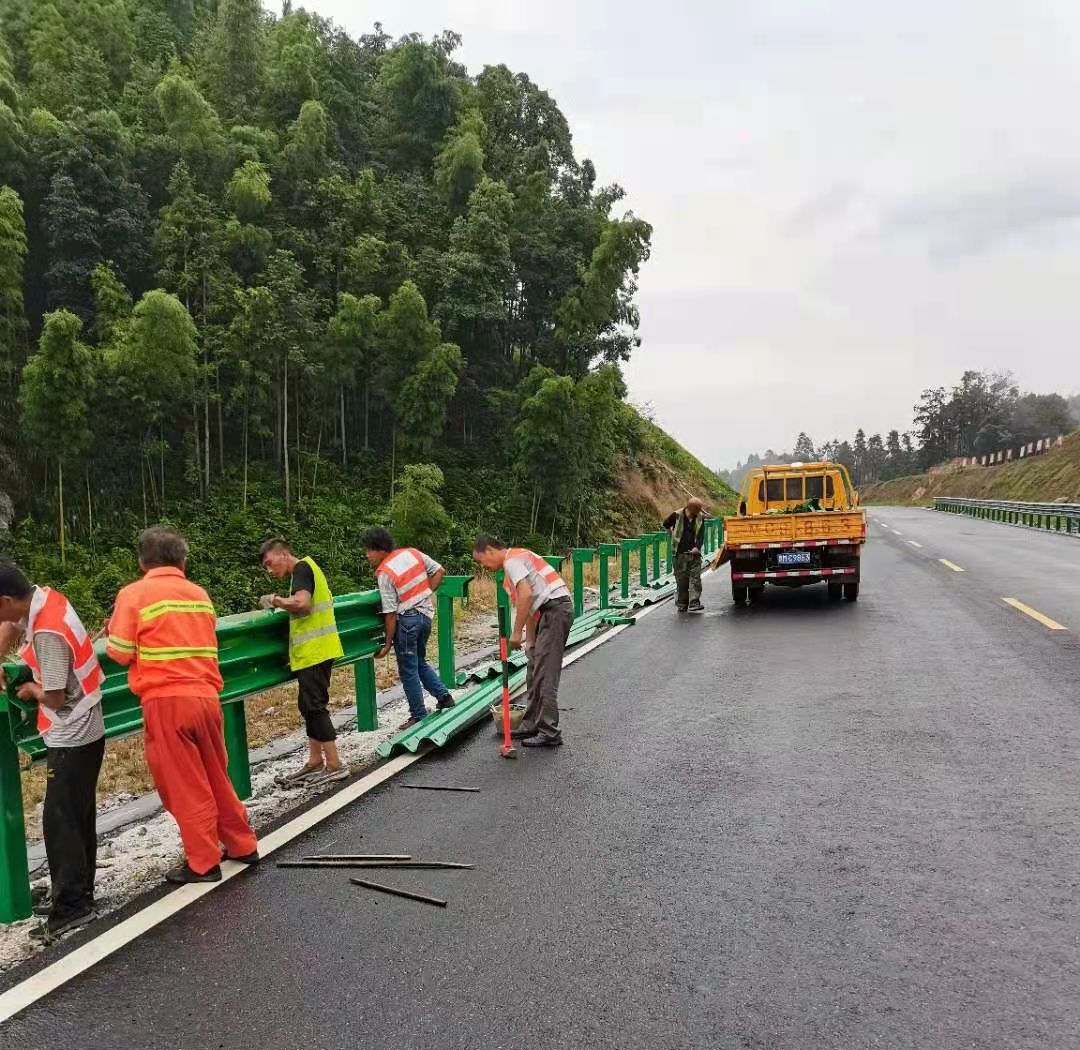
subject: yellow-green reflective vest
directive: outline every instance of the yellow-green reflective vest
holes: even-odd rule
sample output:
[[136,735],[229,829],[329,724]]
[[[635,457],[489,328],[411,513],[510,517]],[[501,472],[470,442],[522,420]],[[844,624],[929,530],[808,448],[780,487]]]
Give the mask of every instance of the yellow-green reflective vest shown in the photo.
[[333,606],[333,598],[322,571],[311,557],[299,559],[311,567],[315,581],[315,589],[312,598],[312,608],[310,614],[290,617],[289,645],[291,669],[295,671],[316,665],[343,656],[343,650],[337,630]]

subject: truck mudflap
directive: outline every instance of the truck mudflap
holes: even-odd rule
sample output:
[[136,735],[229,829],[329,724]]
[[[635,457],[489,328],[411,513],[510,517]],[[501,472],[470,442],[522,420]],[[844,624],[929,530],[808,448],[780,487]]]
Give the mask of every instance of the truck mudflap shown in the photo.
[[731,576],[733,581],[761,579],[792,578],[814,578],[821,579],[832,576],[843,575],[857,576],[859,572],[858,567],[838,567],[801,570],[785,570],[754,572],[738,572],[733,570]]

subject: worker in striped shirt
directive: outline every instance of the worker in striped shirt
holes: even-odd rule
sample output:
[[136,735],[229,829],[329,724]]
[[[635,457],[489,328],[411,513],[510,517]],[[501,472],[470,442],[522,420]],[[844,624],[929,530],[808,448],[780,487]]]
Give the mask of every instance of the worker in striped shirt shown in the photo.
[[436,670],[426,660],[426,648],[431,632],[434,613],[433,596],[445,574],[443,566],[425,554],[413,548],[396,548],[391,533],[383,527],[366,530],[362,540],[368,562],[375,570],[385,624],[386,641],[378,656],[383,657],[394,649],[402,684],[409,706],[409,719],[399,727],[407,729],[428,715],[424,699],[424,689],[436,699],[438,711],[454,707],[454,700]]
[[173,883],[221,881],[220,861],[227,858],[251,865],[259,861],[257,842],[246,812],[228,777],[220,693],[223,683],[218,664],[215,610],[205,590],[185,578],[188,544],[177,531],[157,525],[142,532],[137,553],[144,578],[120,590],[109,622],[107,652],[114,661],[128,668],[129,687],[142,703],[146,760],[164,807],[178,823],[186,861],[165,876]]

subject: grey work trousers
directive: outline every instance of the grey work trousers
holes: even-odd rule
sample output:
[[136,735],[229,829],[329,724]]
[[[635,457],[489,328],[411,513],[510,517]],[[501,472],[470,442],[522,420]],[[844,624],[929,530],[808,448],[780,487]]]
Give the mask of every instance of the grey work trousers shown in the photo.
[[681,609],[686,609],[691,602],[700,603],[702,591],[702,584],[701,580],[702,568],[700,554],[685,553],[677,554],[674,560],[674,567],[677,591],[676,598],[676,606]]
[[521,728],[536,729],[541,736],[556,738],[560,737],[559,721],[558,692],[561,676],[563,656],[573,620],[573,606],[569,597],[551,599],[541,608],[534,641],[528,655],[527,682],[527,706],[521,722]]

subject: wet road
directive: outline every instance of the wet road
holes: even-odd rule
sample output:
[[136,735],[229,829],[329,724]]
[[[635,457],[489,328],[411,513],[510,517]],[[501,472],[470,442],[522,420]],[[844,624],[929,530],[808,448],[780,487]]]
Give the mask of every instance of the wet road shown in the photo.
[[[446,755],[425,760],[293,843],[278,858],[316,852],[399,852],[476,864],[472,872],[382,873],[376,878],[450,898],[445,911],[350,886],[347,872],[279,870],[268,865],[232,881],[0,1027],[4,1047],[341,1049],[387,1045],[406,1050],[552,1050],[563,1047],[766,1050],[889,1048],[1015,1050],[1080,1047],[1080,910],[1077,903],[1080,778],[1080,720],[1076,683],[1080,607],[1067,582],[1080,574],[1080,543],[921,511],[874,508],[859,603],[829,605],[820,589],[770,593],[757,607],[732,608],[725,576],[706,581],[707,615],[681,620],[666,606],[565,671],[566,747],[504,763],[486,727]],[[401,783],[454,783],[481,787],[476,795],[403,790]],[[1009,595],[1066,627],[1055,631],[1001,600]],[[996,569],[998,550],[1010,552],[1010,577]]]

